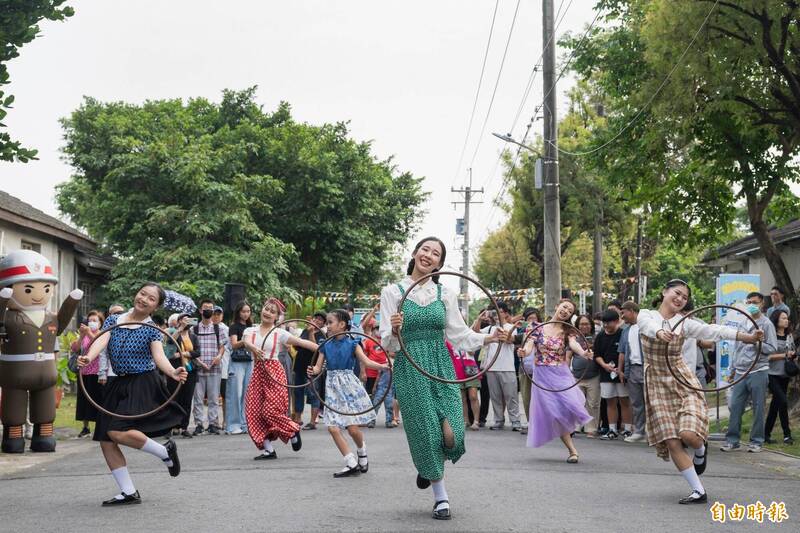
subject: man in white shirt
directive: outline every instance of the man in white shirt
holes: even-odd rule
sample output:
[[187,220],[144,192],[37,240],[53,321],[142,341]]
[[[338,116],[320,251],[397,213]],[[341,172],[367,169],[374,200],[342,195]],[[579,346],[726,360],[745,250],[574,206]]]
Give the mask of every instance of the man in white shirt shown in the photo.
[[619,346],[621,358],[620,368],[622,381],[627,384],[627,389],[633,412],[633,433],[625,438],[625,442],[639,442],[645,440],[645,414],[643,361],[639,327],[637,323],[639,311],[639,307],[634,301],[626,301],[621,308],[621,314],[623,319],[629,326],[623,333]]
[[[493,430],[502,430],[505,424],[505,413],[507,409],[512,425],[512,431],[522,431],[522,426],[520,421],[519,408],[518,389],[514,359],[514,341],[501,344],[498,355],[498,343],[487,344],[485,348],[485,355],[481,364],[482,369],[488,366],[496,354],[496,360],[489,370],[485,374],[494,415],[495,424],[489,428]],[[480,329],[480,322],[488,317],[494,322],[497,317],[493,316],[494,311],[486,311],[480,315],[473,325],[473,330],[488,334],[492,333],[497,326],[493,325]],[[510,311],[505,302],[499,302],[498,306],[504,329],[509,330],[513,329],[513,324],[509,323],[511,318]]]

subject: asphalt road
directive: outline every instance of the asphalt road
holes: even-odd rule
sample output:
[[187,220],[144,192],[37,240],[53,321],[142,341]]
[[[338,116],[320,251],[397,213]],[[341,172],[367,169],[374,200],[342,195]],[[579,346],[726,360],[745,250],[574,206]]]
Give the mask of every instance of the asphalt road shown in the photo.
[[[467,432],[467,454],[455,465],[447,465],[446,479],[454,520],[442,522],[431,520],[432,493],[415,488],[415,476],[402,429],[379,428],[366,430],[371,464],[369,473],[354,478],[334,479],[331,474],[341,467],[341,458],[325,429],[303,432],[304,447],[298,454],[282,444],[276,447],[280,459],[268,462],[253,462],[256,451],[247,436],[207,436],[177,441],[184,471],[173,479],[155,458],[138,451],[126,450],[133,479],[143,498],[142,505],[119,508],[100,508],[100,502],[118,492],[96,444],[85,441],[61,442],[58,453],[48,456],[2,457],[5,467],[0,472],[0,530],[5,531],[296,531],[602,531],[606,532],[800,530],[800,461],[769,453],[725,455],[712,449],[704,481],[711,500],[708,506],[680,506],[676,501],[689,491],[671,464],[660,461],[645,445],[577,438],[581,461],[576,465],[566,464],[566,452],[559,442],[537,449],[525,448],[523,435],[509,431]],[[715,524],[708,509],[713,501],[746,505],[761,500],[767,507],[772,501],[785,501],[790,519],[780,524],[751,522]]]

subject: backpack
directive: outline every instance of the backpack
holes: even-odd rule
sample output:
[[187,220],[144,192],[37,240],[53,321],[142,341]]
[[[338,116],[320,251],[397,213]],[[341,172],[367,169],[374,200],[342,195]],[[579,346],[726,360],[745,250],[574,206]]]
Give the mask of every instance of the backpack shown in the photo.
[[[213,325],[214,330],[214,334],[216,338],[217,344],[217,348],[221,347],[220,336],[220,331],[219,324],[215,323]],[[211,334],[203,334],[199,333],[199,324],[195,324],[192,329],[194,333],[198,338],[203,336],[207,336]]]

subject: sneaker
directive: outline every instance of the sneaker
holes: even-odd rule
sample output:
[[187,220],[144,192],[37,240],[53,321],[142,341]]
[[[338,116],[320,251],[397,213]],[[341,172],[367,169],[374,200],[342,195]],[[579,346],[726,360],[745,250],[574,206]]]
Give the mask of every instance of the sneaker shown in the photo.
[[598,435],[602,436],[608,433],[610,428],[602,427],[598,430]]
[[204,431],[203,427],[201,425],[197,425],[194,430],[192,434],[194,435],[192,436],[197,436],[202,435],[202,434]]
[[220,432],[218,428],[217,427],[213,425],[209,425],[207,432],[210,434],[216,435],[220,435]]
[[620,435],[626,439],[632,436],[632,432],[627,430],[624,430]]
[[490,430],[503,430],[504,428],[504,422],[499,422],[497,423],[496,423],[490,427]]
[[645,439],[645,435],[640,433],[633,433],[625,437],[624,441],[630,443],[634,443],[643,441]]
[[748,447],[747,451],[750,453],[760,453],[763,449],[761,444],[755,443],[751,443]]
[[366,427],[372,429],[370,428],[375,428],[376,424],[374,420],[371,420],[366,426]]
[[193,435],[187,429],[183,429],[180,434],[182,437],[183,438],[189,439],[193,438]]
[[783,443],[787,445],[791,445],[794,444],[794,441],[792,437],[790,436],[786,437],[784,437],[783,442]]
[[479,426],[480,428],[484,428],[486,426],[486,422],[484,421],[480,422],[479,421]]
[[527,435],[528,433],[528,429],[529,428],[525,427],[520,430],[521,435]]
[[743,449],[739,443],[726,443],[724,446],[720,447],[720,451],[725,452],[729,452],[742,451]]
[[694,490],[690,495],[686,497],[679,500],[679,504],[703,504],[707,503],[707,494],[698,492],[699,491]]
[[234,430],[229,433],[231,435],[240,435],[244,433],[244,431],[240,428]]
[[391,421],[385,423],[385,427],[388,429],[392,429],[396,427]]
[[518,421],[516,422],[512,422],[512,431],[518,432],[522,430],[522,426],[520,422]]
[[84,427],[78,435],[78,438],[84,438],[90,436],[91,434],[90,429],[89,431],[88,427]]
[[618,435],[614,430],[608,430],[606,434],[601,435],[600,439],[605,440],[613,440],[617,439]]

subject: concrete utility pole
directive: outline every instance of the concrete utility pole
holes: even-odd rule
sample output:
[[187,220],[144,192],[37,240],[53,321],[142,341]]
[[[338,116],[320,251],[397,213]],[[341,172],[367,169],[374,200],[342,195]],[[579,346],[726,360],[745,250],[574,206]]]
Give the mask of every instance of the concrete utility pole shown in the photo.
[[593,247],[594,251],[593,264],[593,290],[592,307],[595,314],[603,311],[602,286],[602,279],[603,263],[602,259],[603,239],[603,213],[601,205],[599,217],[594,230]]
[[556,100],[557,90],[555,76],[555,56],[556,40],[554,34],[554,17],[553,0],[543,0],[543,51],[544,129],[543,133],[544,143],[544,271],[545,315],[552,314],[561,296],[561,264],[559,180],[557,138],[558,134]]
[[637,304],[640,304],[644,296],[642,293],[642,267],[641,263],[642,255],[642,219],[639,215],[637,223],[637,236],[636,259],[636,287],[635,300]]
[[[470,214],[470,205],[484,203],[481,201],[476,201],[472,199],[472,195],[476,193],[483,194],[483,188],[476,190],[472,190],[472,170],[470,167],[469,172],[469,185],[461,189],[455,189],[451,187],[451,192],[463,194],[465,200],[452,202],[455,205],[464,204],[463,234],[462,259],[462,273],[469,276],[469,242]],[[469,315],[469,303],[468,292],[469,288],[467,280],[462,278],[460,281],[460,297],[459,299],[462,312],[467,319]]]

